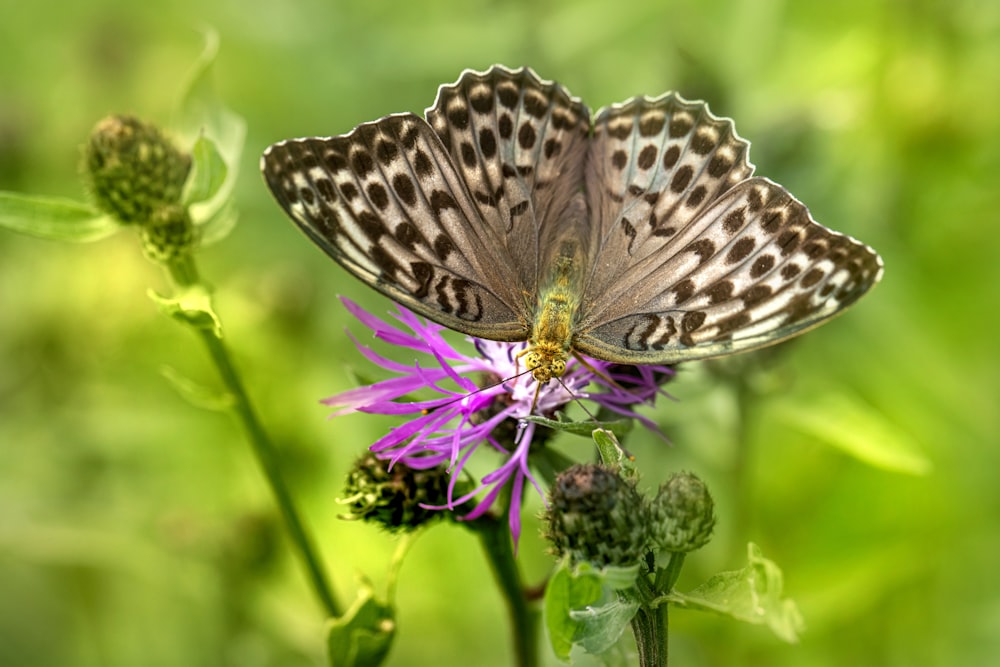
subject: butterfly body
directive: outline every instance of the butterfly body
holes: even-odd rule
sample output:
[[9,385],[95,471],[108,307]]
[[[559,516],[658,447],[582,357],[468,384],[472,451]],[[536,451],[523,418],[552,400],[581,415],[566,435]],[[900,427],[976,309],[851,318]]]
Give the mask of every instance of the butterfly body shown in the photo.
[[567,360],[574,346],[573,339],[578,310],[580,303],[579,287],[581,283],[581,250],[579,242],[567,240],[560,244],[560,252],[547,270],[547,277],[540,288],[528,347],[524,354],[526,367],[538,382],[543,383],[561,375],[565,370]]
[[774,182],[755,176],[747,155],[749,144],[735,133],[732,121],[712,115],[704,103],[688,101],[672,93],[656,98],[640,97],[599,110],[595,115],[557,83],[544,81],[527,68],[513,70],[497,65],[485,72],[465,71],[456,83],[442,86],[425,119],[413,114],[393,114],[336,137],[288,140],[270,146],[262,158],[262,169],[272,193],[292,219],[346,270],[387,296],[438,323],[468,335],[500,341],[529,341],[524,364],[541,383],[561,374],[570,355],[579,354],[617,363],[672,363],[725,355],[777,343],[814,327],[849,307],[881,278],[882,262],[872,248],[814,222],[805,206]]

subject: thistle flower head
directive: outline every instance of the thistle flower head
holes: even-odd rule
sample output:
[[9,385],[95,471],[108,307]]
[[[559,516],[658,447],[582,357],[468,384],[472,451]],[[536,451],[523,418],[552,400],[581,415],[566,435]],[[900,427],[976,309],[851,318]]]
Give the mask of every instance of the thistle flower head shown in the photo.
[[377,523],[392,532],[412,530],[436,518],[442,518],[444,514],[427,508],[447,502],[448,488],[448,475],[443,465],[421,470],[411,468],[402,463],[390,466],[388,461],[382,460],[368,452],[358,458],[348,475],[343,502],[350,510],[340,518],[364,520]]
[[191,251],[196,244],[197,237],[188,210],[181,205],[171,204],[161,206],[153,210],[148,221],[140,227],[140,235],[144,254],[151,260],[159,262],[168,262]]
[[183,187],[192,163],[191,155],[181,151],[155,126],[126,115],[114,115],[101,120],[95,127],[84,150],[83,167],[84,175],[97,207],[126,224],[143,224],[149,221],[158,207],[180,203]]
[[705,484],[696,476],[690,473],[677,473],[661,486],[657,495],[651,504],[650,520],[653,533],[652,543],[656,551],[681,553],[693,551],[702,548],[710,539],[715,523],[714,502]]
[[589,562],[601,567],[609,565],[627,567],[637,564],[645,554],[648,541],[646,508],[642,497],[636,489],[634,480],[624,478],[617,469],[597,464],[578,464],[567,469],[558,476],[550,495],[550,503],[544,514],[545,535],[557,557],[569,556],[572,563]]
[[[572,357],[562,377],[540,386],[527,372],[518,356],[527,345],[472,339],[475,354],[461,353],[441,336],[444,327],[428,322],[400,306],[394,315],[400,327],[381,321],[345,298],[345,307],[381,341],[420,354],[425,361],[406,364],[394,361],[355,341],[365,359],[393,373],[394,377],[330,397],[323,402],[339,408],[334,415],[355,411],[411,417],[375,442],[370,449],[379,458],[420,471],[443,465],[450,473],[447,500],[432,507],[451,510],[476,498],[475,506],[462,518],[475,519],[490,510],[506,487],[509,500],[509,526],[516,542],[521,530],[520,511],[526,483],[545,495],[529,464],[529,457],[549,436],[548,430],[527,418],[533,415],[550,417],[574,399],[590,402],[606,413],[636,418],[652,429],[656,428],[650,419],[633,411],[640,402],[650,404],[661,391],[659,384],[672,371],[665,367],[625,367],[589,359],[585,364]],[[499,466],[466,492],[456,486],[471,459],[491,455],[501,460]],[[429,391],[436,395],[432,398],[412,400],[413,394]]]

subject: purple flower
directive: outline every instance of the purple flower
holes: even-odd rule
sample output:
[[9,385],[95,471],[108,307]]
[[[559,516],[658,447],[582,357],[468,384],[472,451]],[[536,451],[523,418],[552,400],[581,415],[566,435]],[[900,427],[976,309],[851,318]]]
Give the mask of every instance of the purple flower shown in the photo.
[[[464,519],[475,519],[489,510],[506,484],[510,483],[510,529],[516,543],[520,533],[520,504],[526,480],[544,497],[542,489],[529,466],[529,456],[540,425],[524,419],[531,415],[551,417],[555,411],[573,400],[587,400],[612,413],[640,420],[646,427],[657,429],[649,418],[632,411],[637,403],[652,404],[657,394],[664,393],[658,384],[674,372],[666,366],[625,366],[586,358],[586,364],[571,356],[563,376],[539,387],[517,356],[527,343],[506,343],[470,338],[478,355],[472,356],[459,352],[440,335],[444,327],[425,320],[399,305],[393,316],[403,327],[394,326],[373,316],[348,299],[341,298],[347,309],[381,341],[428,355],[431,362],[406,364],[387,359],[351,336],[363,357],[397,376],[332,396],[322,402],[338,408],[334,416],[356,411],[379,414],[406,415],[413,418],[382,437],[369,448],[381,459],[403,462],[413,469],[426,469],[445,463],[451,472],[447,504],[434,509],[454,509],[481,493],[485,493]],[[454,487],[468,461],[483,447],[499,454],[504,463],[483,478],[473,490],[456,497]],[[419,390],[430,390],[440,395],[429,400],[399,401]],[[483,387],[469,377],[487,378]]]

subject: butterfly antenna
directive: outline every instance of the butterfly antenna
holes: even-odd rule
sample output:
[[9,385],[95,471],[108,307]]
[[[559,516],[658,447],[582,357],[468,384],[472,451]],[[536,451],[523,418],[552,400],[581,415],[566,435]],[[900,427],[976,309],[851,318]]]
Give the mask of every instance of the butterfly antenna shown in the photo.
[[565,389],[572,399],[574,401],[578,404],[592,421],[596,424],[600,423],[596,417],[586,406],[582,401],[560,378],[556,377],[555,380]]
[[[435,406],[435,409],[448,406],[481,392],[504,384],[530,372],[528,369],[509,377],[503,378],[485,386],[479,387],[475,390],[463,395],[457,396],[450,400]],[[420,412],[425,415],[429,413],[430,409],[425,408]],[[535,400],[537,400],[537,390],[536,392]],[[532,406],[534,408],[534,400]]]
[[639,402],[646,403],[641,397],[615,380],[606,373],[590,364],[585,358],[574,352],[573,355],[576,360],[588,370],[615,388],[627,394],[636,398]]

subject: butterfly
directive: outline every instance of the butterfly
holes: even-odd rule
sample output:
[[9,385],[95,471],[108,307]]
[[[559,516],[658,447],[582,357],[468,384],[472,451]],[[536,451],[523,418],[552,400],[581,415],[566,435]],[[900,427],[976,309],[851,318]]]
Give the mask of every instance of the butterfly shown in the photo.
[[714,116],[704,102],[688,101],[675,93],[633,99],[602,108],[592,117],[587,107],[559,84],[541,79],[530,68],[510,69],[497,65],[484,72],[465,70],[456,83],[442,86],[425,119],[411,113],[392,114],[336,137],[294,139],[275,143],[264,152],[260,167],[275,199],[304,232],[350,273],[397,302],[455,331],[495,341],[527,341],[524,364],[540,384],[562,375],[571,354],[624,364],[668,364],[726,355],[767,346],[807,331],[846,309],[880,280],[883,264],[874,249],[814,222],[807,208],[780,185],[753,174],[748,142],[737,135],[731,120]]

